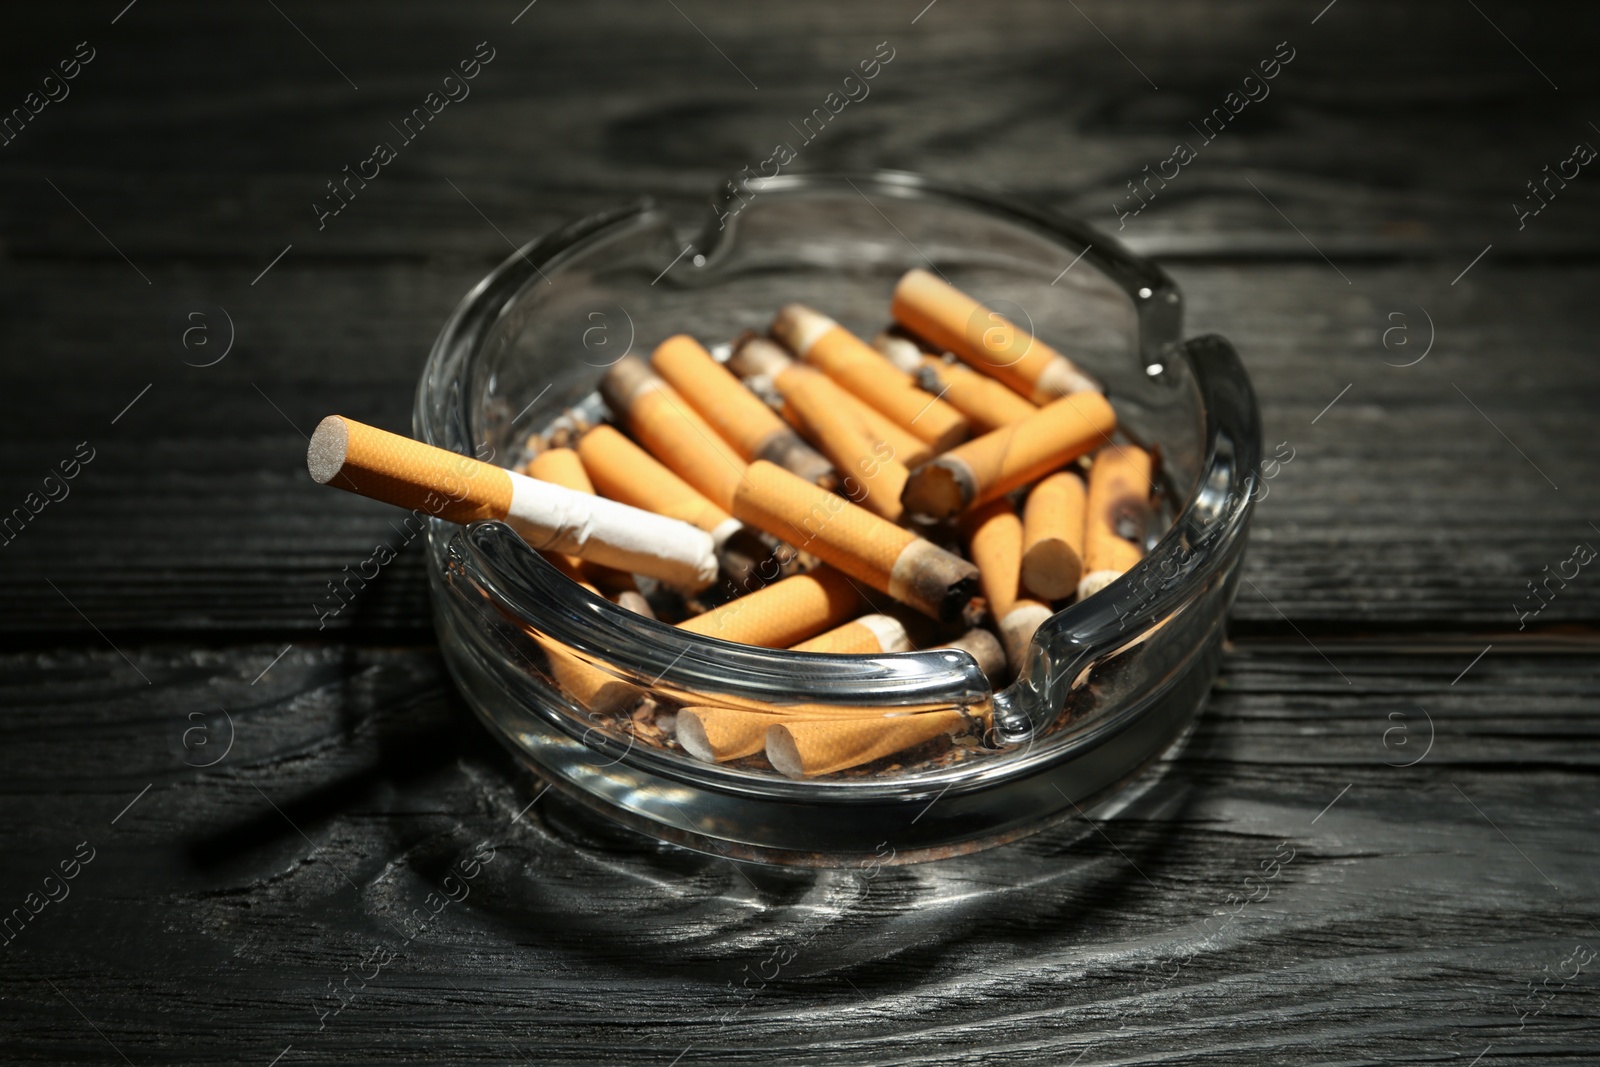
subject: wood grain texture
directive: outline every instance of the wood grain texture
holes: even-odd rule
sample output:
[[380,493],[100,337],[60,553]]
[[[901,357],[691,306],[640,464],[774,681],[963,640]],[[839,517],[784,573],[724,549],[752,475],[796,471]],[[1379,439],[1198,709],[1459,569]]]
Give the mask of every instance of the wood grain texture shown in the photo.
[[[1600,178],[1585,169],[1520,228],[1513,204],[1579,140],[1600,143],[1594,6],[1580,3],[1047,2],[746,5],[726,0],[217,5],[114,2],[17,10],[0,38],[0,116],[86,39],[97,56],[0,154],[0,515],[85,441],[96,457],[0,554],[0,920],[0,1059],[30,1063],[725,1063],[1593,1063],[1600,1045],[1597,969],[1570,978],[1576,946],[1600,950],[1594,887],[1600,579],[1586,569],[1519,631],[1528,583],[1600,533],[1600,447],[1596,441]],[[310,484],[303,437],[329,411],[403,429],[426,350],[459,296],[516,245],[582,214],[651,196],[694,228],[717,181],[764,158],[883,40],[895,59],[795,162],[796,172],[897,167],[1005,189],[1087,219],[1166,263],[1185,292],[1188,333],[1219,331],[1237,344],[1262,403],[1268,443],[1294,449],[1258,509],[1226,663],[1192,739],[1119,809],[972,857],[869,874],[758,868],[645,840],[558,799],[492,741],[451,686],[433,642],[416,544],[322,631],[313,604],[340,569],[401,538],[383,507]],[[483,41],[496,52],[472,87],[320,230],[311,203]],[[1295,60],[1135,217],[1128,189],[1286,40]],[[176,343],[192,309],[230,314],[237,338],[226,359]],[[62,901],[29,907],[79,846],[95,850]]]
[[[127,648],[148,686],[115,653],[68,650],[0,659],[10,711],[0,735],[8,755],[5,899],[20,898],[81,840],[97,850],[65,901],[47,906],[6,949],[0,1019],[13,1060],[102,1061],[110,1050],[45,981],[54,982],[133,1062],[266,1062],[288,1044],[306,1061],[609,1062],[898,1062],[1163,1062],[1180,1047],[1187,1062],[1275,1063],[1317,1055],[1343,1062],[1463,1056],[1558,1058],[1593,1044],[1597,990],[1586,975],[1522,1028],[1524,986],[1600,935],[1587,925],[1596,854],[1566,846],[1587,833],[1596,803],[1593,642],[1494,651],[1452,687],[1471,646],[1391,647],[1331,638],[1316,653],[1297,639],[1236,646],[1196,733],[1141,797],[1093,829],[1075,823],[978,856],[875,873],[779,871],[693,854],[613,829],[549,795],[496,749],[455,696],[434,653],[420,648],[294,649],[252,686],[277,649],[262,644],[198,653],[172,644]],[[327,988],[382,945],[397,958],[341,1011]],[[483,841],[495,851],[458,903],[439,905],[451,875]],[[226,725],[187,714],[229,708],[236,740],[225,758],[181,732],[203,720],[220,747]]]

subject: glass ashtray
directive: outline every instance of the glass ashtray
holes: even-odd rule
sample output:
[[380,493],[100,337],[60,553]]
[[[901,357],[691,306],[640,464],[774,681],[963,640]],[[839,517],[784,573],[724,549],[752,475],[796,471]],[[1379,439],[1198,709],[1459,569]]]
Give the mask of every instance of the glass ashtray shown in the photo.
[[[996,689],[968,653],[954,649],[846,656],[757,648],[688,633],[614,604],[570,580],[499,521],[460,527],[430,518],[428,568],[442,654],[468,702],[487,727],[550,786],[630,827],[705,852],[769,863],[834,866],[927,860],[1004,843],[1112,801],[1187,733],[1214,680],[1259,476],[1260,430],[1256,401],[1239,357],[1220,336],[1181,339],[1181,296],[1167,274],[1089,226],[1005,197],[898,172],[725,182],[702,231],[689,238],[650,201],[594,215],[524,246],[472,289],[445,324],[419,382],[413,428],[419,440],[509,466],[524,461],[524,441],[574,408],[596,410],[595,386],[608,367],[683,332],[710,346],[765,328],[778,306],[801,301],[866,337],[887,325],[888,292],[907,269],[928,268],[1051,344],[1104,383],[1124,435],[1161,456],[1155,505],[1163,517],[1142,561],[1097,594],[1057,612],[1039,627],[1016,680]],[[967,712],[989,728],[843,773],[795,781],[754,760],[715,765],[695,759],[658,728],[662,710],[699,704],[735,707],[807,705]],[[597,711],[560,684],[560,664],[577,661],[631,696]]]

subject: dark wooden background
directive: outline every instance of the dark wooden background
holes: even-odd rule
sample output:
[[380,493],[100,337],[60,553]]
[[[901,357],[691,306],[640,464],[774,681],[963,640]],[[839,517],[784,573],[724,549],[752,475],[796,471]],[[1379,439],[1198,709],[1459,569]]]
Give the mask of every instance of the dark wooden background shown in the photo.
[[[81,1063],[1277,1063],[1600,1062],[1595,747],[1600,570],[1591,564],[1527,620],[1528,584],[1599,536],[1600,171],[1587,167],[1519,230],[1524,184],[1600,138],[1594,5],[1475,0],[1069,3],[904,0],[750,5],[716,0],[186,4],[100,0],[8,10],[0,45],[0,108],[12,109],[85,39],[96,57],[0,154],[0,512],[17,506],[84,440],[96,451],[70,489],[1,549],[0,915],[23,906],[59,861],[94,851],[74,881],[0,949],[0,1060]],[[1116,231],[1113,202],[1285,40],[1296,58],[1119,236],[1167,265],[1189,296],[1189,331],[1226,333],[1250,366],[1273,444],[1295,449],[1258,512],[1228,660],[1193,742],[1147,793],[1115,816],[949,863],[854,874],[771,870],[689,853],[616,831],[547,796],[478,728],[440,669],[415,545],[323,633],[313,607],[327,581],[391,533],[385,508],[314,487],[303,471],[304,434],[330,410],[402,428],[423,354],[459,295],[517,244],[578,215],[652,194],[694,226],[719,178],[760,159],[884,40],[896,58],[800,157],[796,170],[895,167],[1014,190]],[[496,57],[424,133],[320,233],[310,204],[482,40]],[[480,841],[494,849],[459,903],[442,897]],[[1246,875],[1276,870],[1263,899]]]

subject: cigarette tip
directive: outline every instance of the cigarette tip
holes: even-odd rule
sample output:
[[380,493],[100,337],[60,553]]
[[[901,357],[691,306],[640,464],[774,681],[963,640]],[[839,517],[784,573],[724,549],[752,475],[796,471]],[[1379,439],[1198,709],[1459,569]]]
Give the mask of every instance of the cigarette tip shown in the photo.
[[307,465],[310,475],[318,484],[326,484],[339,474],[343,467],[349,451],[349,427],[343,416],[331,415],[322,419],[311,437],[307,452]]

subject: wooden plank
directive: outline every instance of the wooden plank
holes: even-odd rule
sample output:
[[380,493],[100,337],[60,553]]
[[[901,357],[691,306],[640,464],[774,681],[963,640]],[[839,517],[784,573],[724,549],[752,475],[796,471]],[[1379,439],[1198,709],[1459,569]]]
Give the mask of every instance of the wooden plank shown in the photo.
[[[8,545],[0,586],[12,608],[0,625],[13,634],[94,636],[88,622],[113,635],[139,629],[316,634],[327,583],[369,556],[378,542],[402,547],[391,509],[313,485],[303,472],[304,434],[332,411],[404,430],[416,375],[437,327],[482,269],[478,264],[313,266],[285,262],[276,268],[271,291],[249,288],[248,267],[200,284],[187,267],[156,272],[167,295],[153,303],[124,265],[31,265],[17,276],[20,312],[1,326],[8,350],[49,354],[17,366],[0,433],[0,500],[14,508],[84,439],[98,452],[64,501],[50,504]],[[1220,331],[1237,342],[1262,402],[1270,451],[1288,455],[1258,510],[1237,619],[1248,631],[1382,630],[1469,627],[1493,633],[1591,623],[1600,617],[1600,584],[1588,573],[1539,587],[1548,606],[1525,620],[1517,614],[1539,606],[1527,584],[1559,571],[1579,541],[1599,543],[1600,444],[1589,431],[1600,373],[1590,356],[1600,319],[1586,294],[1600,282],[1595,270],[1482,265],[1453,287],[1447,272],[1417,267],[1349,267],[1350,286],[1325,265],[1183,266],[1176,274],[1189,299],[1189,332]],[[428,629],[420,554],[409,547],[327,632],[368,636]],[[203,357],[167,347],[168,320],[202,294],[229,307],[238,335],[235,351],[211,369],[183,366]],[[103,337],[125,338],[126,358],[107,368]],[[1429,338],[1428,315],[1436,327],[1433,351],[1411,368]],[[113,426],[111,420],[149,384],[152,388]]]
[[[1234,647],[1195,737],[1141,797],[1090,829],[1079,823],[971,857],[910,868],[820,873],[741,866],[649,842],[545,797],[468,716],[429,647],[294,648],[253,684],[277,647],[125,646],[148,686],[112,651],[0,656],[10,711],[0,730],[8,754],[5,900],[16,905],[83,841],[95,850],[64,901],[45,906],[0,954],[0,1028],[18,1061],[105,1062],[110,1042],[136,1063],[221,1058],[266,1063],[281,1052],[338,1064],[447,1048],[452,1062],[706,1062],[1039,1063],[1283,1062],[1285,1056],[1359,1062],[1407,1058],[1553,1061],[1592,1044],[1598,987],[1585,973],[1534,1016],[1526,992],[1599,937],[1575,904],[1598,872],[1588,821],[1596,803],[1593,642],[1493,652],[1449,684],[1474,650],[1465,643],[1427,647],[1332,639],[1321,646],[1350,683],[1297,641],[1250,641]],[[236,742],[223,759],[182,734],[221,705],[232,712]],[[495,849],[460,902],[440,905],[444,880],[483,841]],[[396,956],[378,976],[331,994],[383,945]]]
[[[1584,175],[1552,188],[1550,207],[1521,228],[1512,203],[1595,132],[1583,104],[1598,86],[1587,52],[1595,14],[1583,3],[1512,6],[1492,14],[1442,0],[1394,9],[1348,1],[1322,14],[1265,1],[1231,5],[1227,16],[1173,0],[1133,10],[1102,0],[1067,10],[1026,0],[969,8],[945,3],[914,19],[916,4],[866,10],[841,2],[758,15],[725,0],[685,8],[617,1],[574,9],[532,7],[513,26],[502,4],[360,6],[329,15],[311,10],[219,13],[197,6],[148,6],[103,29],[70,12],[41,14],[29,33],[0,44],[10,69],[44,71],[87,35],[100,49],[64,102],[48,106],[5,151],[0,220],[13,256],[118,258],[62,193],[136,262],[172,256],[262,265],[289,243],[296,258],[464,255],[499,241],[494,226],[520,243],[573,216],[648,194],[697,214],[716,183],[791,140],[801,152],[795,171],[894,166],[1021,191],[1116,229],[1119,212],[1139,206],[1128,187],[1189,140],[1197,153],[1120,234],[1152,254],[1297,257],[1470,256],[1493,241],[1497,258],[1594,254],[1600,183]],[[393,129],[482,40],[495,60],[409,144]],[[321,228],[311,203],[380,141],[395,141],[399,157]],[[884,41],[893,62],[810,143],[795,130]],[[1225,127],[1195,130],[1277,52],[1295,57]]]

